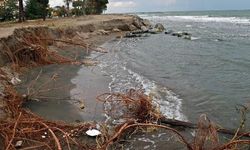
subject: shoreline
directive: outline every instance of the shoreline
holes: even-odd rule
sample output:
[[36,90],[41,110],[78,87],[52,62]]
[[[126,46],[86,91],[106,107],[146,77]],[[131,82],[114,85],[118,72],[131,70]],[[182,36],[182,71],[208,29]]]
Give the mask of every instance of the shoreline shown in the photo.
[[[88,120],[84,120],[77,110],[81,104],[74,106],[73,102],[66,101],[60,102],[53,96],[58,96],[62,98],[71,97],[71,93],[74,86],[71,80],[75,78],[79,77],[79,73],[84,66],[95,65],[95,63],[85,58],[93,51],[100,53],[107,53],[102,49],[97,49],[104,43],[115,38],[122,38],[126,32],[130,32],[136,30],[140,30],[142,26],[148,26],[148,22],[136,16],[126,15],[100,15],[96,16],[89,16],[74,18],[59,19],[54,22],[51,20],[43,22],[37,21],[20,24],[12,24],[9,26],[0,24],[0,51],[1,49],[0,59],[0,122],[4,124],[8,124],[10,120],[20,119],[22,113],[23,115],[22,120],[31,118],[36,119],[41,116],[42,121],[64,130],[63,126],[68,126],[65,132],[69,132],[79,127],[83,127],[84,132],[96,123],[89,124],[88,121],[96,122],[87,116]],[[52,97],[44,101],[38,98],[45,95],[39,95],[41,86],[46,91],[56,85],[59,87],[57,92],[52,91]],[[96,144],[96,141],[86,135],[80,137],[86,139],[79,143],[90,143],[86,145],[91,147]],[[36,111],[29,112],[26,107],[32,103],[42,105],[41,108],[35,107]],[[88,110],[92,110],[87,114],[95,115],[95,107],[91,101]],[[97,93],[91,93],[87,92],[89,98],[96,99]],[[54,72],[60,67],[64,68],[61,71],[63,77],[60,79],[60,74]],[[98,77],[84,77],[79,80],[91,79],[89,81],[98,79]],[[74,69],[67,68],[67,65],[75,66]],[[59,90],[62,86],[67,86],[67,88]],[[53,113],[56,113],[57,117],[53,118]],[[50,99],[56,99],[49,104]],[[59,121],[59,123],[54,124],[53,121]],[[73,124],[81,123],[77,127]],[[60,80],[58,86],[56,80]],[[65,125],[64,121],[70,123]],[[44,78],[42,71],[45,71]],[[4,145],[1,140],[0,145]],[[65,21],[65,24],[59,24]],[[44,68],[50,68],[50,71]],[[22,80],[26,80],[25,84]],[[85,90],[81,88],[77,90]],[[90,88],[88,91],[94,90]],[[43,115],[44,111],[48,111]],[[10,96],[14,99],[9,99]],[[29,73],[33,74],[31,77]],[[50,80],[51,83],[46,82]],[[53,107],[57,105],[58,108]],[[80,117],[78,120],[76,116]],[[54,39],[59,41],[53,41]],[[59,65],[53,68],[53,66]],[[103,110],[99,110],[101,113]],[[69,74],[66,73],[68,70]],[[56,110],[63,109],[60,111]]]
[[[20,75],[24,75],[23,73],[19,74],[15,71],[11,69],[11,64],[4,54],[3,50],[5,45],[10,47],[10,51],[15,51],[21,45],[14,39],[22,34],[34,34],[40,37],[44,35],[56,39],[60,39],[71,38],[75,41],[79,39],[76,38],[75,33],[81,38],[79,40],[83,40],[91,47],[97,47],[97,48],[106,42],[117,37],[121,37],[127,32],[140,29],[142,25],[143,26],[149,25],[143,22],[145,21],[136,16],[126,15],[99,15],[97,16],[87,16],[76,18],[67,18],[63,19],[49,20],[44,22],[38,21],[29,21],[25,23],[17,24],[11,24],[9,27],[5,24],[0,24],[0,29],[1,33],[0,38],[0,49],[2,52],[0,56],[0,66],[7,68],[4,72],[4,74],[8,74],[7,79],[4,83],[9,85],[11,79],[17,78],[18,80]],[[54,42],[50,47],[57,51],[64,56],[73,55],[75,48],[85,51],[84,48],[70,45],[62,45],[62,50],[53,47],[54,44],[59,44]],[[4,113],[4,109],[6,105],[4,101],[0,100],[1,103],[0,108],[1,112],[1,116],[5,116]],[[26,66],[20,68],[26,72],[28,70],[32,70],[33,67],[24,67]],[[82,67],[78,66],[78,71],[74,73],[76,76]],[[81,52],[76,52],[80,55],[85,55]],[[78,56],[80,60],[83,56]],[[69,24],[75,22],[75,25]],[[5,92],[3,88],[1,92]],[[10,84],[10,86],[16,86],[11,84]],[[73,75],[68,78],[74,77]],[[63,22],[65,24],[59,24]],[[38,65],[39,66],[45,66],[43,65]]]
[[[215,140],[218,141],[217,135],[226,134],[240,139],[243,136],[249,137],[249,134],[234,129],[230,130],[224,128],[210,121],[206,115],[202,115],[197,124],[178,120],[180,118],[170,117],[162,112],[158,106],[154,105],[154,93],[147,94],[142,90],[131,89],[127,91],[121,92],[121,87],[126,87],[124,83],[128,83],[127,80],[121,84],[114,82],[113,77],[111,83],[108,81],[109,75],[101,72],[102,68],[96,70],[93,66],[97,64],[95,57],[91,60],[90,54],[97,53],[101,55],[109,52],[100,46],[113,38],[122,38],[124,34],[127,38],[142,37],[145,32],[155,34],[159,32],[157,27],[146,31],[143,29],[146,24],[143,20],[135,16],[117,15],[102,15],[97,17],[95,21],[94,16],[88,16],[77,18],[75,23],[72,18],[65,18],[66,22],[71,22],[72,26],[68,25],[57,26],[49,21],[49,25],[20,28],[13,30],[13,34],[0,39],[0,50],[2,50],[2,54],[0,54],[0,83],[0,145],[7,147],[11,145],[14,149],[17,143],[21,143],[21,148],[36,146],[36,142],[45,144],[38,147],[47,147],[51,149],[63,149],[67,147],[75,149],[120,149],[125,147],[132,148],[147,149],[151,147],[155,149],[163,149],[167,147],[181,149],[187,148],[192,149],[198,145],[194,141],[200,138],[204,138],[205,143],[209,142],[210,136],[216,135]],[[96,109],[102,113],[103,109],[95,107],[96,99],[102,102],[103,105],[107,104],[108,109],[105,111],[112,120],[105,123],[97,119]],[[110,68],[119,64],[119,56],[115,62],[112,55],[106,54],[103,59],[96,59]],[[110,89],[113,89],[112,84],[122,85],[112,92],[106,92],[108,82]],[[238,143],[233,139],[227,143],[217,143],[219,148],[225,145],[225,149],[233,142]],[[88,131],[92,132],[94,129],[101,133],[92,138]],[[141,77],[137,73],[127,69],[128,73],[134,75],[136,80]],[[168,135],[165,129],[177,135],[173,137]],[[108,69],[107,69],[111,76],[116,73]],[[107,59],[114,63],[105,64]],[[198,133],[204,131],[208,134],[201,135]],[[74,25],[78,21],[83,24]],[[124,58],[129,61],[130,56]],[[114,67],[115,72],[120,71]],[[158,89],[154,84],[153,89]],[[180,145],[180,141],[186,145]],[[148,54],[144,49],[143,53]],[[14,27],[10,25],[10,30]],[[158,53],[150,49],[153,53]],[[79,114],[83,110],[83,115]],[[165,130],[155,130],[160,128]],[[31,139],[35,143],[30,143]],[[162,90],[168,90],[163,87]],[[128,76],[123,77],[130,79]],[[32,108],[30,112],[28,108]]]

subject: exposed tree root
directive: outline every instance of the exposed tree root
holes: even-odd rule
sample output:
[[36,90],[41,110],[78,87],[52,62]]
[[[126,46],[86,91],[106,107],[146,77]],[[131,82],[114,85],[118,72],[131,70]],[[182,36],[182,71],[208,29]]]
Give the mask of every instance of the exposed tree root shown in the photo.
[[6,110],[11,114],[10,120],[0,121],[0,139],[4,139],[3,145],[5,149],[16,149],[15,145],[16,145],[17,141],[22,141],[22,148],[29,149],[34,148],[53,149],[57,149],[59,150],[67,148],[68,149],[74,148],[81,149],[94,149],[93,146],[84,144],[82,141],[78,141],[74,138],[80,135],[84,135],[85,131],[87,131],[89,127],[93,125],[87,123],[85,124],[72,125],[66,124],[62,122],[54,122],[45,120],[38,116],[22,108],[23,98],[16,93],[11,87],[7,87],[6,92],[7,94],[5,98],[8,105],[7,106]]
[[[107,106],[105,111],[113,120],[119,120],[124,122],[114,126],[114,130],[110,131],[106,128],[103,128],[101,137],[98,137],[96,145],[88,145],[77,138],[80,135],[84,135],[86,130],[87,130],[94,125],[88,124],[69,125],[62,122],[54,122],[46,120],[36,115],[29,111],[22,108],[22,105],[26,98],[19,95],[10,85],[5,85],[5,93],[4,100],[7,104],[5,111],[10,115],[9,120],[0,121],[0,140],[2,141],[4,149],[17,149],[17,143],[21,141],[21,145],[23,149],[48,149],[52,150],[56,149],[60,150],[65,149],[85,149],[89,150],[94,149],[109,149],[110,146],[120,140],[124,134],[128,134],[132,130],[137,130],[139,127],[144,128],[151,127],[164,129],[176,135],[179,140],[190,150],[197,150],[210,149],[215,150],[234,149],[238,149],[243,145],[250,144],[250,140],[241,138],[246,137],[250,137],[249,133],[244,133],[240,132],[240,129],[235,133],[229,130],[219,128],[204,115],[202,115],[198,124],[195,124],[173,120],[164,119],[159,110],[153,103],[151,97],[147,96],[141,91],[131,90],[127,93],[106,93],[96,98]],[[10,47],[6,43],[2,43],[4,46],[4,52],[15,67],[44,65],[56,63],[63,64],[61,63],[81,64],[82,62],[75,60],[75,59],[63,56],[56,52],[49,49],[49,45],[53,44],[53,42],[59,42],[82,47],[89,50],[89,45],[82,41],[77,43],[70,40],[54,39],[48,36],[49,34],[45,32],[34,33],[25,33],[16,33],[15,39],[17,42],[14,47]],[[196,129],[196,135],[191,143],[177,130],[171,127],[161,124],[157,124],[160,122],[174,126],[182,126]],[[227,143],[219,143],[218,132],[236,135]],[[0,79],[4,78],[4,72],[0,69]],[[38,93],[29,93],[28,96],[35,95]]]
[[[198,128],[198,125],[190,122],[183,121],[172,119],[170,119],[163,117],[159,119],[159,121],[161,124],[165,124],[170,125],[174,127],[183,127],[187,128],[196,129]],[[217,132],[224,134],[233,135],[233,137],[236,133],[236,130],[232,130],[219,127],[216,127]],[[240,132],[239,133],[238,131],[237,136],[246,137],[250,137],[250,133]]]
[[[16,144],[18,141],[22,141],[22,148],[27,149],[73,149],[75,148],[80,149],[109,149],[109,147],[117,142],[122,138],[124,134],[127,134],[134,130],[150,127],[164,129],[175,135],[179,140],[182,143],[190,150],[197,150],[210,149],[214,150],[235,149],[239,148],[245,144],[250,144],[250,140],[240,138],[250,133],[246,133],[238,135],[227,143],[220,143],[218,137],[218,129],[215,124],[210,121],[205,115],[202,115],[198,124],[199,125],[188,124],[187,127],[197,128],[195,137],[191,143],[177,129],[161,124],[157,124],[157,121],[160,122],[162,117],[155,106],[153,106],[151,98],[146,96],[140,91],[132,90],[126,94],[105,94],[98,97],[99,100],[106,103],[111,102],[114,104],[116,109],[123,110],[125,114],[120,116],[124,119],[124,123],[115,126],[114,132],[102,130],[102,136],[98,137],[97,146],[89,146],[78,140],[77,137],[84,134],[92,125],[90,124],[70,125],[60,122],[53,122],[45,120],[26,110],[21,107],[24,100],[15,90],[9,87],[6,87],[6,94],[5,99],[8,105],[6,110],[12,115],[10,119],[5,121],[0,121],[0,138],[4,140],[4,147],[7,149],[16,149]],[[170,125],[176,125],[187,126],[182,121],[174,121],[174,123],[169,122]],[[109,113],[115,113],[114,106]]]
[[[111,105],[110,109],[105,111],[115,119],[119,118],[125,120],[122,124],[117,126],[112,136],[108,135],[105,136],[106,141],[102,141],[102,144],[100,145],[100,149],[109,149],[109,146],[118,141],[125,134],[129,133],[129,129],[136,130],[137,127],[142,127],[146,128],[149,127],[160,128],[165,129],[175,134],[180,141],[190,150],[203,150],[207,149],[211,150],[240,149],[242,145],[246,144],[250,145],[250,140],[245,139],[241,140],[242,136],[249,137],[249,133],[239,133],[241,132],[235,134],[236,129],[234,133],[230,130],[218,128],[217,125],[210,121],[205,115],[201,115],[198,125],[191,123],[169,119],[162,117],[157,110],[156,106],[153,106],[152,101],[150,97],[146,96],[140,91],[132,90],[126,94],[116,93],[105,94],[98,97],[98,100]],[[180,132],[173,128],[175,126],[179,126],[191,128],[196,129],[196,133],[193,142],[189,143],[188,141]],[[219,133],[231,134],[237,136],[227,142],[229,143],[220,143],[218,136]],[[155,121],[162,122],[168,125],[172,125],[172,128],[163,124],[159,124]],[[121,111],[124,113],[118,116],[114,115]]]
[[56,63],[61,64],[65,63],[70,64],[84,64],[85,62],[78,60],[75,59],[77,58],[72,58],[68,56],[64,56],[60,54],[56,51],[55,50],[51,50],[49,46],[53,45],[56,46],[58,42],[59,43],[64,43],[68,45],[75,46],[82,48],[86,51],[94,51],[105,52],[91,46],[84,41],[85,40],[78,38],[77,42],[73,41],[70,39],[54,39],[50,37],[50,34],[45,31],[41,32],[38,32],[30,31],[29,30],[24,32],[20,31],[19,32],[15,32],[15,36],[13,37],[15,40],[15,44],[11,45],[6,43],[2,40],[1,42],[4,47],[2,52],[7,56],[12,63],[16,70],[18,67],[29,66],[45,65],[50,64],[54,64]]

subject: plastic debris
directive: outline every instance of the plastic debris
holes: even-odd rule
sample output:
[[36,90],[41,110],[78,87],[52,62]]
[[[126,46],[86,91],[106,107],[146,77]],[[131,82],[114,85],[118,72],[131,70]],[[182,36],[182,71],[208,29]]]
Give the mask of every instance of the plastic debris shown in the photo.
[[23,141],[17,141],[15,145],[15,148],[21,148],[23,144]]
[[20,83],[21,81],[19,78],[15,77],[13,77],[10,82],[14,85],[16,85]]
[[95,129],[88,129],[90,130],[86,131],[86,134],[89,136],[94,137],[102,134],[101,133],[99,130]]

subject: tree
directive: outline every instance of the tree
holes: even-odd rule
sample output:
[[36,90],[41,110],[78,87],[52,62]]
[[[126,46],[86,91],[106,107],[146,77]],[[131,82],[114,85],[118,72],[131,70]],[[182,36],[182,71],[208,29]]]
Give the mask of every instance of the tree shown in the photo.
[[95,5],[96,13],[96,14],[100,14],[104,12],[103,11],[107,10],[107,4],[109,3],[108,0],[97,0],[96,7]]
[[1,9],[0,12],[1,20],[3,21],[8,20],[12,20],[16,19],[18,6],[17,5],[17,1],[15,0],[8,0],[4,1],[4,2],[0,9]]
[[39,4],[37,0],[27,0],[26,3],[26,8],[25,6],[26,13],[26,17],[29,19],[37,19],[42,17],[42,9],[40,3]]
[[77,1],[73,1],[72,6],[73,6],[72,13],[73,14],[77,16],[80,16],[85,14],[85,4],[86,0],[75,0]]
[[45,20],[47,15],[47,11],[48,3],[50,1],[46,0],[27,0],[26,3],[26,14],[27,18],[32,19],[36,19],[43,18],[43,20]]
[[103,11],[107,9],[107,4],[109,3],[108,0],[89,0],[87,1],[86,14],[99,14],[103,13]]
[[57,16],[64,17],[66,16],[67,12],[67,11],[64,5],[62,6],[57,6],[55,7],[55,11],[57,15]]
[[69,16],[70,9],[69,4],[70,6],[70,2],[71,4],[73,0],[64,0],[65,4],[66,4],[67,12],[67,16]]
[[47,14],[48,18],[52,18],[52,13],[53,15],[54,9],[52,7],[48,7],[47,12]]
[[48,11],[47,9],[48,7],[49,0],[38,0],[39,4],[40,2],[42,13],[42,17],[44,21],[45,21]]
[[24,0],[19,0],[19,22],[23,22],[25,20],[24,15],[23,1]]

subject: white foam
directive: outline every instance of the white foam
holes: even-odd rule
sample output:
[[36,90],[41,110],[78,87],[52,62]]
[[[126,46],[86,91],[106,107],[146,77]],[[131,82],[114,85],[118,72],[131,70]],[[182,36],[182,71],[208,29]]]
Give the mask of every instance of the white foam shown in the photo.
[[163,115],[169,118],[173,118],[181,120],[186,120],[186,116],[182,114],[182,109],[181,111],[182,103],[182,99],[181,99],[175,94],[171,91],[164,87],[162,87],[158,85],[153,81],[148,79],[141,75],[131,70],[126,67],[126,62],[121,59],[118,55],[119,51],[118,53],[109,54],[103,57],[103,60],[101,60],[99,66],[101,69],[105,74],[110,76],[111,80],[109,84],[110,93],[111,92],[120,92],[124,93],[131,89],[142,89],[144,90],[146,95],[150,95],[153,99],[155,104],[158,105]]
[[151,20],[164,20],[181,21],[186,20],[186,21],[203,22],[219,22],[228,23],[245,24],[250,24],[250,19],[241,17],[218,17],[202,16],[143,16],[143,18]]
[[201,39],[198,37],[191,37],[191,39],[192,41]]
[[[128,69],[127,69],[130,74],[134,77],[136,78],[137,82],[139,82],[142,86],[143,90],[145,90],[145,94],[149,96],[150,94],[153,98],[153,100],[157,103],[155,104],[159,104],[160,110],[165,117],[178,119],[181,120],[186,120],[186,116],[184,116],[181,112],[182,103],[182,99],[178,98],[178,96],[171,91],[166,88],[162,87],[160,87],[153,81],[151,81],[132,71]],[[165,97],[162,97],[158,92],[165,93]]]

